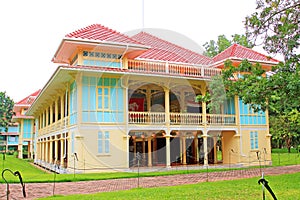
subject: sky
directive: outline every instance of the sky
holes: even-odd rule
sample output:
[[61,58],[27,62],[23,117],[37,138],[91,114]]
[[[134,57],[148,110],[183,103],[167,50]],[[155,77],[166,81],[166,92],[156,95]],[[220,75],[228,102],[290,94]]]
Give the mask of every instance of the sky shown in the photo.
[[57,65],[52,63],[51,60],[61,41],[66,34],[93,24],[100,24],[123,33],[126,33],[136,29],[147,28],[167,29],[182,34],[201,46],[206,42],[212,40],[216,41],[218,36],[224,34],[229,40],[233,34],[245,34],[244,23],[245,17],[255,12],[255,0],[135,0],[89,0],[85,1],[81,0],[53,0],[49,1],[33,0],[10,0],[8,1],[0,1],[0,58],[1,62],[0,67],[0,92],[4,92],[16,102],[21,100],[39,89],[42,89],[57,68]]

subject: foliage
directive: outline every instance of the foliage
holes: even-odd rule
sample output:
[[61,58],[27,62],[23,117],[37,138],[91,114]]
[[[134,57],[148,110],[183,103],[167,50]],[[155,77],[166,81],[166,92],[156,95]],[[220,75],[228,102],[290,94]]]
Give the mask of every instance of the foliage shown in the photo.
[[225,35],[222,35],[218,36],[218,39],[216,43],[214,40],[210,40],[210,41],[205,43],[204,46],[205,50],[206,50],[204,54],[209,57],[213,57],[220,53],[229,47],[234,43],[239,44],[246,47],[252,48],[253,46],[253,44],[249,41],[245,35],[234,34],[233,36],[232,34],[232,40],[227,39]]
[[248,38],[256,44],[261,41],[264,45],[264,49],[269,53],[280,53],[285,57],[285,62],[292,61],[290,64],[299,62],[299,55],[296,50],[299,48],[300,32],[299,22],[300,12],[300,4],[299,0],[257,0],[257,12],[253,13],[251,16],[247,17],[245,22],[246,28],[246,34]]
[[208,88],[209,92],[205,92],[207,93],[203,96],[201,95],[196,96],[196,102],[203,102],[208,103],[207,105],[207,109],[208,107],[210,113],[212,113],[219,114],[221,111],[221,105],[223,105],[226,99],[226,92],[224,86],[223,81],[221,76],[214,76],[210,82],[209,83]]
[[8,96],[7,97],[6,92],[0,92],[0,126],[2,129],[3,127],[6,133],[8,131],[8,127],[11,122],[12,117],[14,113],[13,114],[13,109],[14,103],[12,99]]
[[222,73],[223,78],[223,82],[227,90],[227,95],[236,95],[240,97],[245,104],[249,104],[254,110],[256,112],[269,110],[270,114],[276,116],[276,118],[270,118],[270,132],[273,136],[272,139],[277,141],[277,143],[284,144],[290,149],[293,143],[299,136],[299,113],[300,79],[298,69],[294,72],[288,70],[284,71],[277,66],[277,72],[270,76],[265,76],[266,72],[259,64],[253,64],[244,59],[238,67],[233,66],[231,62],[227,61],[225,64],[225,68]]
[[274,135],[272,139],[287,146],[289,150],[292,143],[299,139],[300,134],[299,129],[299,114],[300,108],[299,104],[300,86],[299,46],[300,44],[300,2],[297,0],[261,0],[257,2],[257,12],[246,18],[245,24],[247,37],[257,45],[259,41],[264,45],[263,47],[269,54],[281,54],[284,58],[284,63],[281,63],[273,69],[274,75],[269,78],[267,87],[270,114],[276,116],[276,118],[270,118],[270,132]]

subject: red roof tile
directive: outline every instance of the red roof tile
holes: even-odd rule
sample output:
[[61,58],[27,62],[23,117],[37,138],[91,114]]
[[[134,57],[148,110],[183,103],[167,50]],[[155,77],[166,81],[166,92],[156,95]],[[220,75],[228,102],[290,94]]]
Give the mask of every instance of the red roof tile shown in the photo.
[[221,61],[232,58],[247,59],[251,60],[269,62],[279,62],[278,60],[271,58],[265,55],[255,51],[249,48],[242,46],[238,44],[233,44],[228,48],[214,57],[213,60],[215,63]]
[[166,61],[175,62],[188,63],[206,65],[213,63],[211,59],[205,56],[190,50],[177,45],[165,40],[159,38],[148,33],[144,32],[141,32],[131,37],[132,38],[140,42],[145,45],[152,47],[137,58],[144,59],[148,59]]
[[21,105],[28,104],[32,104],[36,97],[37,97],[41,90],[37,90],[37,91],[31,94],[20,101],[16,103],[15,102],[15,106],[18,106],[18,104],[23,104]]
[[95,40],[106,41],[123,43],[138,44],[140,45],[140,43],[138,42],[126,35],[116,31],[108,28],[102,25],[98,24],[95,24],[91,25],[73,32],[66,35],[65,37],[72,38],[78,38],[91,40]]

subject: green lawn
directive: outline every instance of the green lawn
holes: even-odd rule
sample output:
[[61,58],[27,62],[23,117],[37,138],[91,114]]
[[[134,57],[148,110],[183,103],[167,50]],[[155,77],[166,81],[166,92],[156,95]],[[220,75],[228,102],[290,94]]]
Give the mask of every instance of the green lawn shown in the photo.
[[[11,155],[9,156],[5,155],[5,160],[2,159],[4,158],[2,154],[0,154],[0,170],[2,171],[7,168],[13,171],[20,171],[23,178],[24,182],[53,182],[54,178],[54,173],[48,172],[38,169],[31,163],[27,160],[22,160],[18,159]],[[98,173],[78,174],[72,175],[74,174],[57,174],[54,179],[58,182],[83,181],[90,180],[110,179],[117,178],[126,178],[137,177],[137,173],[116,172],[114,173]],[[287,153],[287,149],[283,149],[277,150],[272,150],[272,156],[273,166],[278,166],[289,165],[300,164],[300,154],[295,152],[293,153]],[[168,175],[192,173],[196,173],[207,172],[206,170],[190,170],[187,166],[186,170],[160,171],[154,172],[140,173],[140,176],[149,176]],[[5,172],[5,178],[10,182],[19,182],[18,177],[13,176],[9,172]],[[224,169],[209,169],[208,172],[229,170],[228,168]],[[4,179],[0,178],[0,183],[4,183]],[[230,170],[238,170],[232,168]]]
[[281,166],[292,165],[296,165],[300,164],[300,154],[298,151],[298,149],[293,148],[291,149],[291,153],[288,153],[288,150],[285,148],[281,149],[272,149],[272,160],[273,166]]
[[[212,182],[208,182],[191,185],[184,185],[173,187],[149,188],[139,188],[127,191],[112,192],[89,195],[76,195],[60,197],[52,197],[47,199],[72,199],[76,198],[85,199],[261,199],[262,197],[261,185],[257,184],[259,178],[254,178],[239,180]],[[58,174],[54,176],[54,174],[36,168],[27,160],[22,160],[18,159],[13,156],[6,156],[4,161],[4,157],[0,154],[0,170],[7,169],[7,168],[13,171],[20,171],[22,175],[24,182],[53,182],[55,176],[55,181],[75,181],[105,179],[120,178],[137,177],[137,173],[122,173],[124,172],[108,173],[80,174],[72,175],[74,174]],[[270,185],[278,198],[279,199],[297,199],[300,195],[300,173],[289,175],[291,174],[276,176],[266,177]],[[273,166],[300,164],[300,160],[299,153],[294,152],[289,154],[284,152],[283,149],[275,152],[272,154]],[[178,174],[206,172],[206,170],[179,170],[175,171],[171,171],[140,173],[140,176],[152,176]],[[18,178],[6,171],[5,178],[11,182],[19,182]],[[227,168],[225,169],[210,169],[207,171],[215,171],[230,170]],[[266,199],[272,199],[268,193]],[[4,183],[4,181],[1,177],[0,183]]]
[[[262,199],[262,186],[258,184],[259,177],[257,178],[244,179],[227,181],[207,182],[196,184],[154,188],[138,188],[126,191],[108,192],[99,193],[95,194],[83,195],[58,196],[54,197],[42,198],[43,199],[67,199],[76,199],[85,200],[96,199],[115,199],[119,200],[126,199],[147,199],[152,200],[161,199],[159,200],[168,199],[190,199],[213,200],[211,199],[233,200],[237,199],[242,200],[252,200]],[[300,195],[300,172],[295,174],[288,174],[275,176],[265,177],[273,191],[278,199],[292,200],[299,199]],[[266,190],[266,200],[273,198],[271,196]]]

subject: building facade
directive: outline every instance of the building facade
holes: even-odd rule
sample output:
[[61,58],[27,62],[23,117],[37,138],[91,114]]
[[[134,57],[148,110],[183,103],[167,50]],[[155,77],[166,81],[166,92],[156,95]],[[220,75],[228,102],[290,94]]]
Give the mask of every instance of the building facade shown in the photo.
[[12,118],[12,124],[8,127],[8,131],[6,132],[0,128],[0,147],[2,152],[16,154],[20,158],[33,158],[34,154],[33,146],[34,136],[34,117],[25,115],[27,111],[41,90],[37,90],[37,91],[31,94],[20,101],[15,103],[13,109],[14,115]]
[[212,77],[221,73],[225,60],[229,59],[236,64],[240,63],[244,58],[252,62],[259,62],[265,69],[269,69],[278,62],[250,49],[237,45],[233,45],[212,59],[142,31],[130,37],[98,24],[94,24],[66,35],[56,51],[52,61],[61,64],[56,70],[28,110],[27,115],[35,117],[35,163],[49,169],[64,173],[122,170],[139,165],[147,167],[185,165],[235,164],[244,165],[258,164],[262,159],[266,164],[271,164],[271,155],[270,136],[268,126],[268,113],[261,112],[255,113],[237,97],[227,99],[218,113],[211,113],[204,102],[200,103],[194,102],[197,95],[205,95]]

